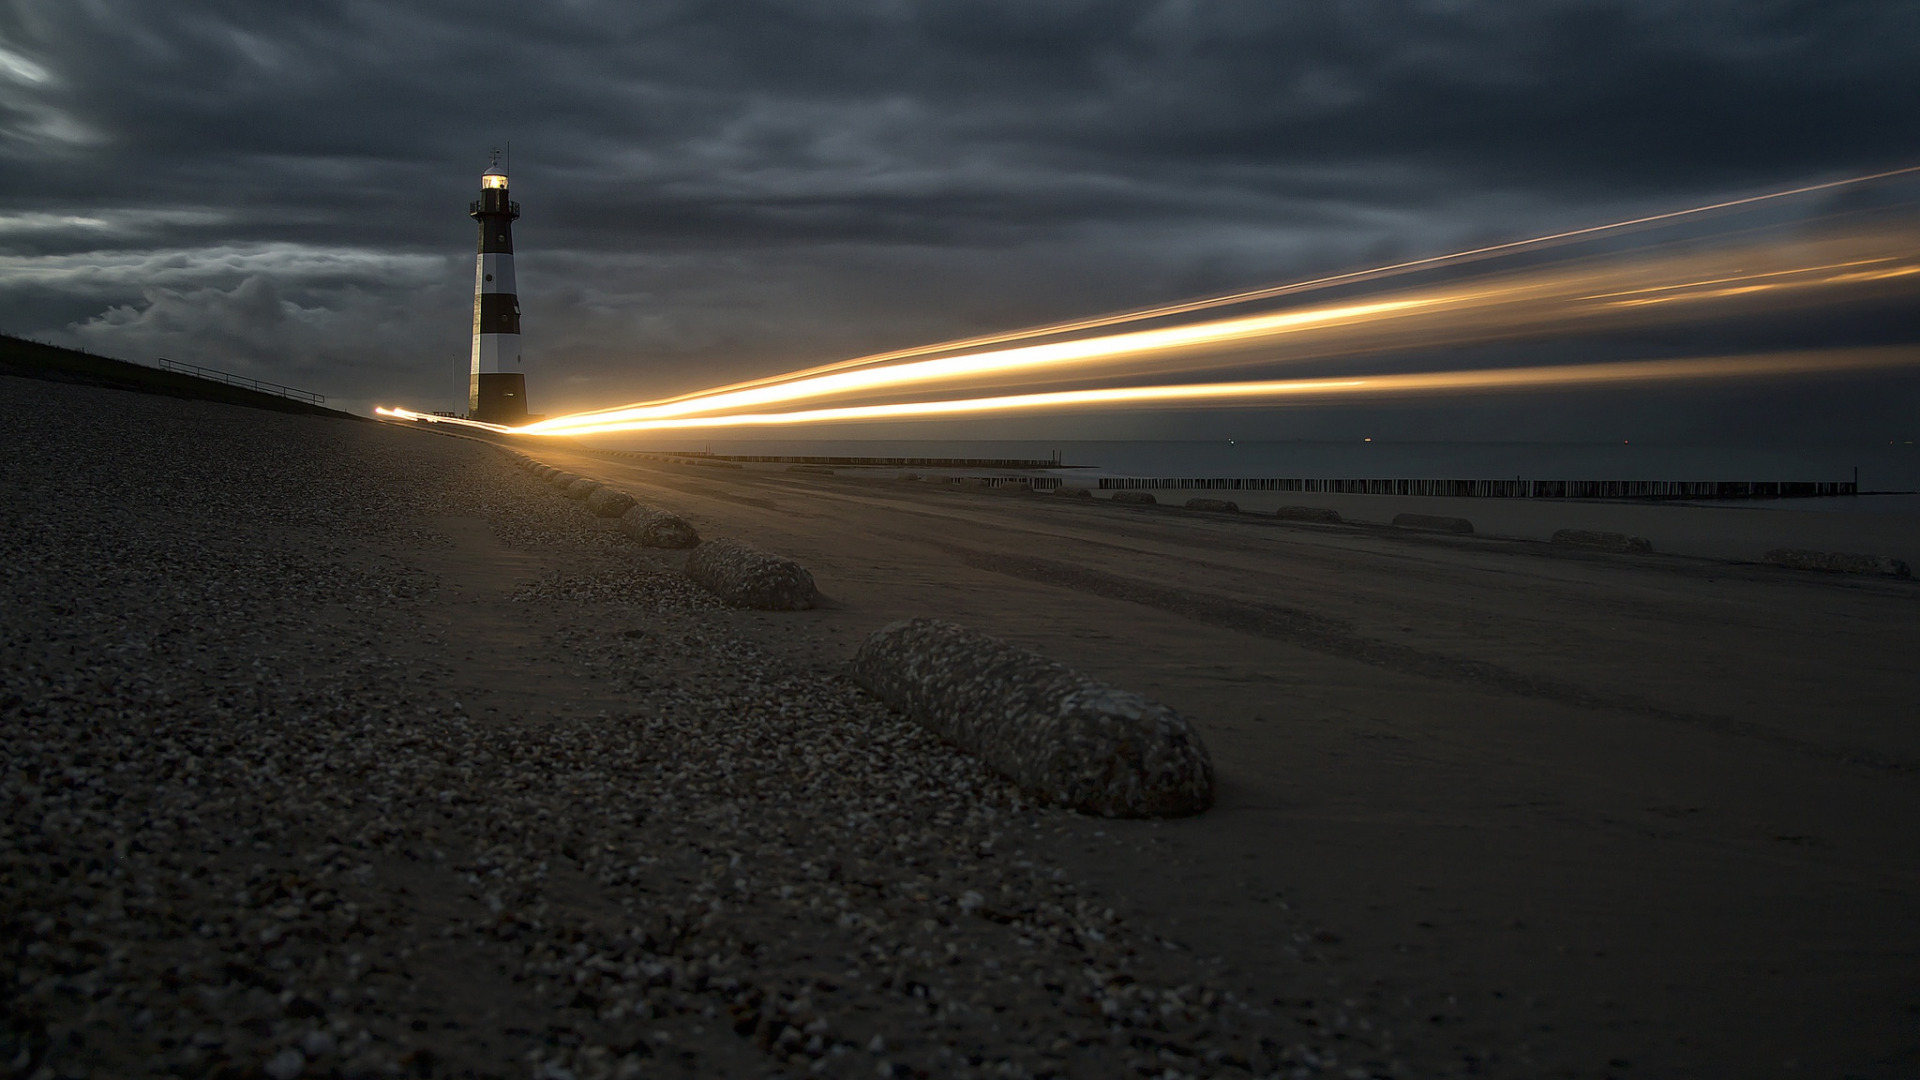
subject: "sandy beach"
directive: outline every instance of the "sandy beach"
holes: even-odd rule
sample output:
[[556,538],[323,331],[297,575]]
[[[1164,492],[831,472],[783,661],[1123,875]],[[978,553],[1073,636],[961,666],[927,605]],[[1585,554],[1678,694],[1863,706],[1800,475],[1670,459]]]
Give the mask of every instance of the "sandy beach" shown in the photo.
[[[6,427],[5,804],[6,1040],[17,1075],[894,1076],[1911,1076],[1920,1071],[1920,744],[1916,582],[1785,570],[1752,561],[1781,545],[1918,557],[1911,518],[1687,507],[1307,497],[1363,524],[1327,526],[839,475],[673,465],[545,442],[518,448],[808,566],[828,601],[811,612],[726,610],[679,574],[685,554],[640,548],[483,442],[447,434],[0,377]],[[989,632],[1176,707],[1207,740],[1220,782],[1207,814],[1167,821],[1102,820],[1031,805],[1006,783],[860,692],[843,673],[861,639],[894,619],[926,614]],[[1560,527],[1646,535],[1653,554],[1605,554],[1544,543]],[[1480,535],[1458,538],[1371,525],[1404,511],[1468,516]]]

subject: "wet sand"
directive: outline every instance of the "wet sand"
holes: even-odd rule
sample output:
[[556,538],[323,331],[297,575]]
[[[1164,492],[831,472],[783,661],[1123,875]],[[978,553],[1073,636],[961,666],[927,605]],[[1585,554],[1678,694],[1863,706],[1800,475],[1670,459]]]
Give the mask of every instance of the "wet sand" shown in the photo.
[[[1301,499],[1380,521],[1404,510],[1469,515],[1481,531],[1540,538],[1563,526],[1649,535],[1657,553],[1633,556],[1561,550],[1535,540],[1440,537],[1372,527],[1324,527],[1033,495],[964,492],[906,482],[670,465],[540,445],[541,459],[617,484],[691,517],[706,533],[742,536],[810,565],[833,606],[762,623],[766,643],[833,663],[865,633],[895,617],[936,614],[996,633],[1174,705],[1196,719],[1221,771],[1219,806],[1196,820],[1107,824],[1104,837],[1057,855],[1268,997],[1327,995],[1417,1017],[1426,1038],[1539,1075],[1910,1075],[1920,1068],[1920,859],[1911,836],[1920,815],[1920,667],[1912,662],[1920,589],[1913,581],[1795,572],[1737,561],[1779,545],[1910,553],[1907,520],[1717,508],[1348,497]],[[1292,915],[1319,928],[1301,940]]]

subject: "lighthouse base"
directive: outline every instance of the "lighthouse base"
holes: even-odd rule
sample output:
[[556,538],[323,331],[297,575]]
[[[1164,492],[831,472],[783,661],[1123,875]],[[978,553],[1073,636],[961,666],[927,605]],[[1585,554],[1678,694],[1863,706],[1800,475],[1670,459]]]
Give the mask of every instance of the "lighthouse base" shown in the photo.
[[479,373],[474,375],[470,391],[470,419],[495,424],[518,425],[528,421],[524,374],[518,373]]

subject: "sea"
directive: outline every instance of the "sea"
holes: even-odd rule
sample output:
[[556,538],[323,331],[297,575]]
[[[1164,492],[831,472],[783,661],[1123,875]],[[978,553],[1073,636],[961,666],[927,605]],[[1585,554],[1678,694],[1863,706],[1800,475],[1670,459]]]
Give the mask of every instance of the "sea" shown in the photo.
[[1794,445],[1770,444],[1726,445],[1663,443],[1397,441],[1393,440],[1134,440],[1128,441],[699,439],[621,444],[633,448],[728,455],[890,457],[1059,461],[1059,474],[1084,484],[1101,477],[1632,480],[1739,481],[1858,481],[1861,497],[1761,500],[1746,505],[1799,510],[1832,510],[1920,515],[1920,448],[1909,442]]

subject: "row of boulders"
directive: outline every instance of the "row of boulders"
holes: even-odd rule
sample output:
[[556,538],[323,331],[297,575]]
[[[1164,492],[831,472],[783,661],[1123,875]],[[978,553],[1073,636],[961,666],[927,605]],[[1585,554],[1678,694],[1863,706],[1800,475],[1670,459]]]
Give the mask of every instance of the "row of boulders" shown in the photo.
[[700,537],[692,525],[670,511],[640,503],[631,495],[596,480],[565,471],[516,453],[515,458],[533,474],[560,489],[566,497],[580,501],[597,517],[618,519],[620,530],[645,546],[682,549],[699,545]]
[[[1765,554],[1766,562],[1783,567],[1824,572],[1882,575],[1909,579],[1912,570],[1904,561],[1887,556],[1777,548]],[[1626,554],[1649,554],[1653,549],[1649,539],[1616,532],[1574,529],[1556,530],[1550,541],[1555,547],[1578,548]],[[1469,536],[1476,532],[1470,520],[1457,517],[1407,513],[1395,515],[1391,523],[1395,528]],[[1322,507],[1291,505],[1278,508],[1274,515],[1278,520],[1322,524],[1345,524],[1338,511]],[[1186,499],[1184,508],[1197,511],[1236,513],[1241,509],[1234,501],[1207,497]],[[1151,506],[1159,503],[1154,493],[1133,489],[1116,490],[1108,500],[1117,505]],[[1051,490],[1051,495],[1074,498],[1092,498],[1092,491],[1084,487],[1059,486]],[[960,483],[961,489],[985,485]],[[943,478],[927,478],[932,482],[948,482]],[[1009,490],[1025,491],[1030,489],[1020,486]]]
[[802,610],[814,607],[820,597],[812,575],[797,562],[728,538],[703,542],[693,525],[669,510],[640,502],[634,496],[602,482],[550,466],[518,452],[508,450],[523,467],[561,490],[566,497],[579,501],[596,517],[615,520],[620,531],[643,546],[670,549],[693,549],[684,568],[689,577],[731,605],[766,610]]
[[1652,550],[1650,542],[1645,538],[1614,532],[1568,529],[1555,531],[1550,542],[1556,546],[1585,548],[1622,553],[1646,553]]
[[1911,569],[1905,561],[1884,555],[1871,555],[1798,549],[1772,549],[1765,554],[1766,562],[1787,568],[1825,572],[1882,575],[1905,579],[1912,578]]
[[[990,765],[1037,800],[1105,817],[1182,816],[1202,811],[1213,803],[1213,771],[1208,753],[1192,725],[1171,708],[1091,678],[1058,663],[980,633],[938,620],[920,619],[890,624],[869,637],[851,664],[854,678],[874,695]],[[818,597],[811,575],[796,563],[727,538],[701,541],[689,523],[599,481],[558,470],[516,453],[521,463],[602,518],[617,519],[623,531],[651,547],[692,547],[685,569],[691,578],[734,605],[765,610],[811,608]]]
[[1456,517],[1410,513],[1396,514],[1391,523],[1394,527],[1459,535],[1470,535],[1474,533],[1474,527],[1467,519]]

